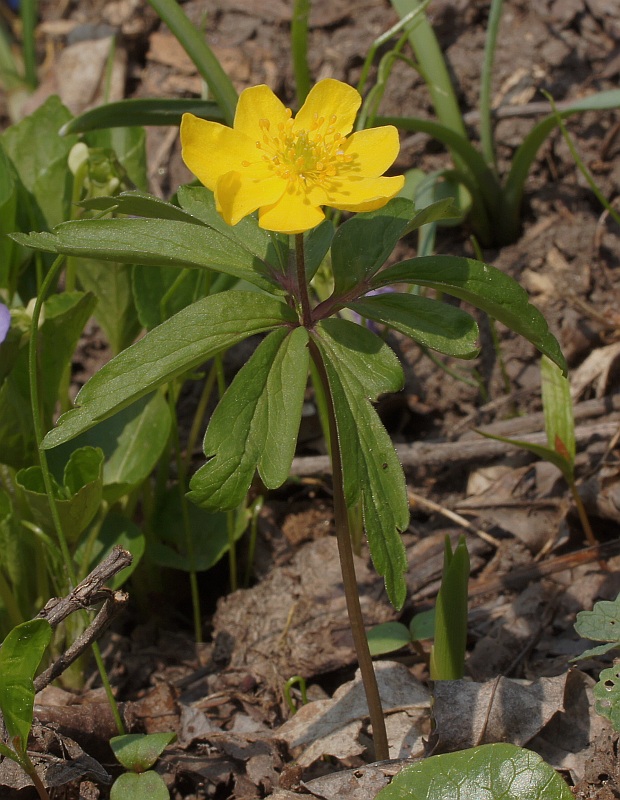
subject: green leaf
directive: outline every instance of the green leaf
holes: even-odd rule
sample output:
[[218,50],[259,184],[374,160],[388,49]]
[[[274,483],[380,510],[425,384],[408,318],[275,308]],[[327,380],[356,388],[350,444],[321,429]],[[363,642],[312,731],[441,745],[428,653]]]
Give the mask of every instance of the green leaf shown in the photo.
[[102,448],[105,458],[103,473],[103,497],[111,505],[133,489],[141,485],[155,467],[166,446],[171,428],[171,417],[168,403],[160,391],[142,398],[113,416],[103,421],[73,440],[55,448],[48,455],[48,463],[56,478],[60,479],[64,465],[76,448],[87,446]]
[[71,190],[73,176],[68,168],[67,161],[70,150],[77,141],[76,136],[61,137],[58,132],[60,126],[71,118],[71,114],[61,103],[57,96],[52,96],[31,114],[5,131],[1,139],[5,151],[11,160],[24,186],[31,193],[43,219],[36,224],[40,227],[44,219],[46,227],[51,228],[69,217]]
[[475,431],[486,438],[503,442],[510,445],[524,449],[541,459],[547,461],[555,466],[562,474],[569,484],[572,480],[573,470],[571,463],[562,455],[556,450],[546,446],[491,434],[481,430]]
[[321,321],[315,328],[314,337],[324,362],[334,403],[342,458],[345,495],[349,508],[361,501],[365,528],[374,565],[380,575],[385,577],[387,591],[393,606],[400,608],[406,599],[406,585],[403,574],[407,568],[406,556],[400,534],[409,524],[409,512],[404,475],[391,440],[370,401],[376,400],[381,393],[398,391],[402,386],[403,376],[399,360],[384,342],[367,329],[345,320],[333,318]]
[[433,608],[426,611],[420,612],[414,615],[410,623],[409,628],[412,642],[434,638],[435,622],[435,609]]
[[411,637],[408,628],[400,622],[387,622],[375,626],[368,631],[367,636],[371,655],[376,656],[385,654],[399,650],[411,643]]
[[549,447],[557,452],[568,464],[572,474],[576,449],[572,399],[569,380],[551,360],[543,356],[541,360],[541,371],[542,397],[546,431]]
[[590,639],[595,641],[612,642],[620,644],[620,595],[613,601],[600,601],[596,603],[591,611],[580,611],[577,615],[574,627],[578,634],[584,638]]
[[571,662],[575,662],[586,659],[596,658],[620,647],[620,642],[613,642],[588,649],[578,656],[574,657],[569,660]]
[[296,314],[284,304],[272,297],[251,292],[231,291],[205,298],[184,309],[113,359],[91,378],[78,394],[75,408],[60,417],[57,427],[48,433],[43,441],[44,448],[50,448],[69,440],[154,390],[159,386],[192,369],[218,353],[253,334],[267,331],[284,323],[297,322]]
[[177,206],[162,199],[141,191],[126,191],[117,195],[89,198],[79,202],[81,207],[88,210],[105,211],[114,211],[118,214],[122,214],[147,218],[174,220],[200,225],[204,225],[203,221],[182,210]]
[[18,274],[22,259],[22,249],[6,235],[20,228],[20,205],[24,204],[23,190],[16,172],[0,143],[0,288],[7,289],[10,297],[16,290]]
[[60,382],[74,351],[83,329],[91,315],[95,306],[95,297],[91,294],[79,292],[64,292],[51,296],[44,304],[44,321],[39,330],[38,341],[39,345],[40,383],[43,403],[47,419],[51,420],[56,407]]
[[[191,541],[192,553],[188,554],[188,545],[182,521],[183,515],[181,504],[180,489],[178,485],[169,489],[158,506],[153,523],[153,532],[156,536],[149,540],[148,549],[148,556],[151,561],[164,568],[200,572],[213,568],[230,549],[230,541],[228,533],[228,516],[223,512],[209,512],[192,503],[188,503],[189,536]],[[246,531],[242,525],[235,530],[235,541]]]
[[126,127],[130,124],[126,121],[125,126],[110,128],[94,131],[84,138],[89,147],[112,150],[133,184],[145,192],[148,188],[148,173],[146,161],[146,137],[144,129],[140,127]]
[[602,670],[599,676],[599,681],[594,685],[593,692],[595,699],[595,708],[598,713],[610,720],[615,730],[620,732],[620,666],[616,665],[615,666]]
[[432,680],[457,680],[463,677],[467,635],[468,605],[468,586],[470,563],[465,538],[461,536],[453,554],[450,539],[446,535],[442,580],[436,603],[434,626],[434,642],[431,652],[430,668]]
[[208,227],[175,220],[119,218],[91,220],[85,219],[63,223],[55,228],[53,234],[14,234],[13,238],[25,246],[68,255],[89,257],[124,263],[152,266],[173,266],[177,268],[208,268],[234,276],[268,291],[278,287],[277,281],[271,277],[274,270],[230,236]]
[[334,294],[338,296],[344,294],[362,282],[370,279],[384,263],[407,228],[415,213],[414,205],[411,201],[401,197],[390,200],[388,204],[379,210],[356,214],[339,227],[334,236],[331,248],[333,273],[335,281]]
[[473,318],[463,310],[440,301],[416,295],[403,293],[388,293],[364,297],[348,304],[349,308],[362,316],[387,325],[425,346],[450,356],[468,359],[476,357],[480,351],[477,345],[478,327]]
[[334,223],[330,220],[325,220],[304,234],[304,250],[306,281],[310,282],[316,273],[324,259],[327,255],[333,239],[335,231]]
[[[83,532],[92,521],[100,506],[102,498],[103,453],[99,448],[83,447],[73,452],[65,468],[63,487],[53,482],[55,500],[65,536],[70,543],[75,543]],[[53,529],[48,500],[41,467],[35,466],[17,472],[16,481],[23,491],[36,523],[45,530]]]
[[116,354],[130,345],[136,337],[141,328],[134,302],[131,283],[132,269],[131,265],[111,263],[94,259],[83,258],[78,260],[76,273],[81,287],[96,297],[97,302],[94,315],[104,332],[110,344],[113,353]]
[[464,300],[488,314],[528,340],[541,352],[546,355],[566,373],[567,369],[566,363],[557,340],[549,331],[547,323],[542,314],[529,302],[527,293],[516,281],[490,265],[467,258],[447,256],[428,256],[401,262],[382,271],[371,282],[372,288],[398,283],[409,283],[433,288]]
[[153,267],[137,265],[132,270],[132,290],[139,319],[143,327],[149,331],[178,312],[210,293],[207,289],[217,274],[207,270],[184,269],[180,271],[172,267]]
[[129,551],[133,557],[132,563],[107,581],[105,585],[114,590],[120,588],[128,579],[138,566],[144,554],[146,545],[145,536],[135,523],[122,514],[111,511],[106,517],[93,542],[90,541],[90,534],[83,539],[75,553],[75,560],[80,566],[80,578],[85,577],[90,572],[109,555],[115,546],[120,546]]
[[25,752],[32,723],[35,693],[33,679],[45,651],[51,639],[52,631],[48,622],[43,619],[34,619],[17,626],[7,635],[0,650],[0,706],[7,732],[18,752]]
[[119,776],[114,783],[110,792],[110,800],[169,800],[170,796],[168,788],[159,774],[154,771],[150,770],[142,773],[126,773]]
[[510,744],[496,743],[481,746],[453,753],[433,756],[406,768],[395,777],[390,784],[377,794],[376,800],[574,800],[573,794],[560,776],[534,752]]
[[115,757],[126,769],[136,772],[144,772],[152,767],[168,745],[176,739],[176,734],[172,732],[161,732],[163,733],[121,735],[111,738],[109,742]]
[[261,262],[272,265],[274,272],[286,273],[288,258],[288,236],[267,231],[259,227],[257,218],[253,215],[246,216],[235,226],[228,225],[216,209],[213,192],[204,187],[181,186],[177,194],[181,207],[208,226],[235,242],[236,246],[241,247]]
[[[406,235],[420,228],[424,225],[440,222],[457,221],[462,221],[464,215],[462,209],[456,206],[454,196],[452,195],[430,202],[417,212],[407,227],[403,235]],[[464,190],[463,187],[455,187],[456,192],[459,188]],[[450,184],[451,189],[454,184]],[[445,186],[445,183],[440,186]]]
[[291,331],[284,329],[271,333],[259,346],[251,358],[235,377],[212,416],[204,441],[204,453],[210,459],[191,479],[189,497],[199,505],[210,510],[231,510],[241,503],[248,490],[256,468],[267,488],[277,488],[288,476],[296,445],[309,366],[308,335],[305,328],[299,327]]
[[184,113],[190,113],[212,121],[224,122],[224,116],[216,103],[212,101],[187,98],[172,99],[168,98],[139,98],[137,99],[128,99],[106,104],[87,111],[70,120],[62,126],[60,133],[64,136],[73,133],[82,133],[93,130],[130,126],[179,126]]

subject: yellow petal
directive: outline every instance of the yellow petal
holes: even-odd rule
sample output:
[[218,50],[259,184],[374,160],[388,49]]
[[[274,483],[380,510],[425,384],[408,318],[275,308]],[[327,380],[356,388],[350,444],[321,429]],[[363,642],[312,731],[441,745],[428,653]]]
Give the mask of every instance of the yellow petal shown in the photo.
[[351,132],[359,108],[361,104],[361,96],[353,87],[333,79],[325,79],[316,84],[310,91],[305,102],[295,118],[294,125],[294,130],[311,130],[316,121],[322,118],[324,122],[321,133],[331,126],[344,137]]
[[234,130],[221,124],[201,119],[191,114],[187,113],[183,115],[180,132],[182,148],[182,158],[188,168],[207,188],[214,190],[219,177],[233,170],[240,169],[242,161],[254,162],[260,157],[254,141]]
[[268,207],[261,208],[259,214],[259,224],[263,229],[290,234],[302,233],[314,227],[324,220],[324,214],[321,209],[311,204],[305,194],[286,191],[278,202]]
[[371,178],[378,177],[384,173],[394,162],[400,150],[400,143],[397,129],[392,126],[383,126],[383,127],[368,129],[357,132],[348,137],[342,148],[345,154],[353,158],[350,162],[342,164],[339,168],[339,173],[343,176],[352,173]]
[[228,225],[235,225],[244,217],[261,207],[276,203],[286,190],[287,183],[280,178],[271,174],[267,177],[256,179],[251,179],[246,171],[231,171],[218,179],[215,191],[216,208]]
[[404,184],[404,176],[395,176],[393,177],[357,178],[340,182],[338,188],[330,188],[326,205],[342,210],[359,212],[360,211],[368,211],[380,208],[384,205],[401,190]]
[[271,130],[275,130],[278,123],[286,121],[290,116],[285,106],[266,85],[260,85],[244,89],[240,95],[234,119],[234,129],[250,137],[254,142],[262,139],[262,132],[259,122],[264,119],[268,121]]

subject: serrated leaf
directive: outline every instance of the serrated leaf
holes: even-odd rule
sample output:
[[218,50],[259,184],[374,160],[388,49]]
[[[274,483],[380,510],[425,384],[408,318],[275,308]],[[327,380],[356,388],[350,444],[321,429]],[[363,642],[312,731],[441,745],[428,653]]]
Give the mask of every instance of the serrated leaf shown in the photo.
[[540,352],[546,355],[566,373],[567,367],[558,342],[550,332],[546,321],[541,313],[529,302],[527,293],[516,281],[490,265],[467,258],[448,256],[428,256],[401,262],[380,272],[371,282],[372,289],[397,283],[408,283],[430,287],[462,299],[479,308],[531,342]]
[[395,607],[401,608],[406,595],[406,585],[403,574],[408,566],[400,533],[409,525],[409,512],[404,475],[391,440],[371,403],[382,393],[396,391],[402,387],[402,369],[395,355],[383,341],[367,329],[343,319],[325,319],[315,327],[315,338],[325,365],[334,402],[343,466],[343,475],[347,505],[351,508],[361,500],[365,528],[375,569],[384,577],[389,597]]
[[591,611],[580,611],[577,615],[574,627],[578,634],[582,637],[596,641],[620,643],[620,595],[613,601],[598,601]]
[[602,670],[599,676],[599,681],[594,685],[593,692],[595,699],[595,708],[598,713],[610,720],[615,730],[620,732],[620,666],[616,666]]
[[266,291],[280,289],[277,281],[271,277],[274,269],[244,247],[233,237],[211,228],[177,220],[120,218],[116,219],[81,220],[66,222],[57,226],[52,234],[13,234],[14,239],[25,246],[73,256],[82,256],[123,263],[151,266],[172,266],[178,268],[208,268],[242,279]]
[[447,355],[467,359],[476,357],[480,351],[477,345],[478,329],[477,324],[469,314],[460,309],[442,302],[416,295],[395,292],[364,297],[348,304],[349,308],[362,316],[387,325],[427,347]]
[[14,741],[21,752],[25,751],[32,723],[35,693],[33,680],[43,655],[51,639],[52,630],[46,619],[36,619],[25,622],[16,627],[7,635],[0,650],[0,708],[9,737]]
[[256,469],[268,489],[281,486],[288,476],[296,445],[309,366],[308,335],[305,328],[299,327],[291,331],[284,329],[271,333],[259,346],[248,362],[237,374],[213,414],[204,439],[204,452],[209,460],[193,477],[190,483],[192,501],[209,510],[231,510],[242,502]]
[[332,265],[335,283],[334,295],[342,295],[363,281],[369,280],[384,263],[405,231],[415,213],[415,208],[411,201],[401,197],[392,199],[381,209],[370,212],[356,214],[339,227],[334,236],[331,247]]
[[259,227],[257,218],[252,215],[245,216],[236,226],[229,226],[223,219],[216,209],[213,192],[204,187],[181,186],[177,194],[180,205],[186,211],[226,237],[231,239],[262,262],[269,264],[278,272],[285,273],[287,268],[288,258],[288,236],[265,230]]
[[253,292],[232,291],[205,298],[182,310],[109,362],[86,383],[76,398],[76,408],[61,416],[57,427],[49,432],[43,440],[43,447],[50,448],[73,438],[167,382],[202,363],[216,354],[253,334],[267,331],[284,323],[296,322],[297,318],[293,311],[275,298]]
[[403,624],[399,622],[387,622],[375,626],[368,631],[367,636],[371,656],[376,656],[385,654],[399,650],[408,645],[412,641],[408,628]]
[[377,794],[376,800],[574,800],[572,792],[559,775],[534,752],[510,744],[496,743],[477,747],[453,753],[433,756],[406,768],[395,777],[390,784]]
[[117,736],[110,739],[109,744],[117,760],[127,769],[136,772],[143,772],[151,768],[168,745],[176,739],[176,735],[173,731],[148,734],[129,734]]
[[576,449],[573,410],[573,403],[568,379],[554,363],[544,355],[541,361],[541,375],[542,397],[546,432],[549,447],[553,449],[573,468]]

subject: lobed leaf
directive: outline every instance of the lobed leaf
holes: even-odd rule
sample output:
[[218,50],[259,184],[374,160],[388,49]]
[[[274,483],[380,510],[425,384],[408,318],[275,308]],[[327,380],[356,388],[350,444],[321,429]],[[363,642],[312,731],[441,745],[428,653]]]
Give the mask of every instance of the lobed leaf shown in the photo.
[[314,337],[325,366],[334,403],[342,460],[345,495],[348,506],[352,507],[361,500],[365,528],[374,565],[378,573],[384,577],[388,594],[394,606],[400,609],[406,597],[406,585],[403,574],[408,566],[400,534],[409,524],[409,512],[404,475],[392,442],[370,401],[376,400],[380,393],[400,390],[404,375],[395,355],[383,341],[367,329],[346,320],[333,318],[321,321],[315,328]]
[[566,374],[567,366],[558,342],[550,332],[545,318],[529,301],[527,293],[516,281],[490,265],[468,258],[448,256],[429,256],[403,261],[380,272],[371,282],[372,289],[397,283],[409,283],[433,288],[459,298],[482,310],[528,340],[542,353],[547,356]]
[[620,643],[620,595],[613,601],[600,601],[595,604],[592,610],[578,612],[574,628],[580,636],[596,641]]
[[209,461],[195,473],[190,483],[190,499],[208,510],[231,510],[241,503],[249,488],[256,469],[267,488],[277,488],[287,479],[295,451],[309,367],[308,334],[305,328],[297,327],[291,331],[284,329],[272,332],[260,345],[229,386],[212,416],[204,440],[204,451]]

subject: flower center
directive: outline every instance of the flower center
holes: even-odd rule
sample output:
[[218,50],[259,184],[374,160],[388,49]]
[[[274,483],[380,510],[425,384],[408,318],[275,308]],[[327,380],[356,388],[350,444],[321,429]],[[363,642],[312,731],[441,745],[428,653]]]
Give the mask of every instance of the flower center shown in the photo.
[[272,131],[270,121],[262,118],[259,123],[262,134],[262,140],[256,142],[256,146],[262,153],[262,159],[276,175],[289,182],[289,189],[308,188],[310,184],[323,185],[336,176],[341,165],[351,163],[352,156],[344,153],[343,148],[346,139],[336,129],[337,116],[333,115],[328,121],[316,114],[310,130],[300,129],[294,131],[294,121],[288,108],[289,118],[284,122],[278,123],[276,130]]

